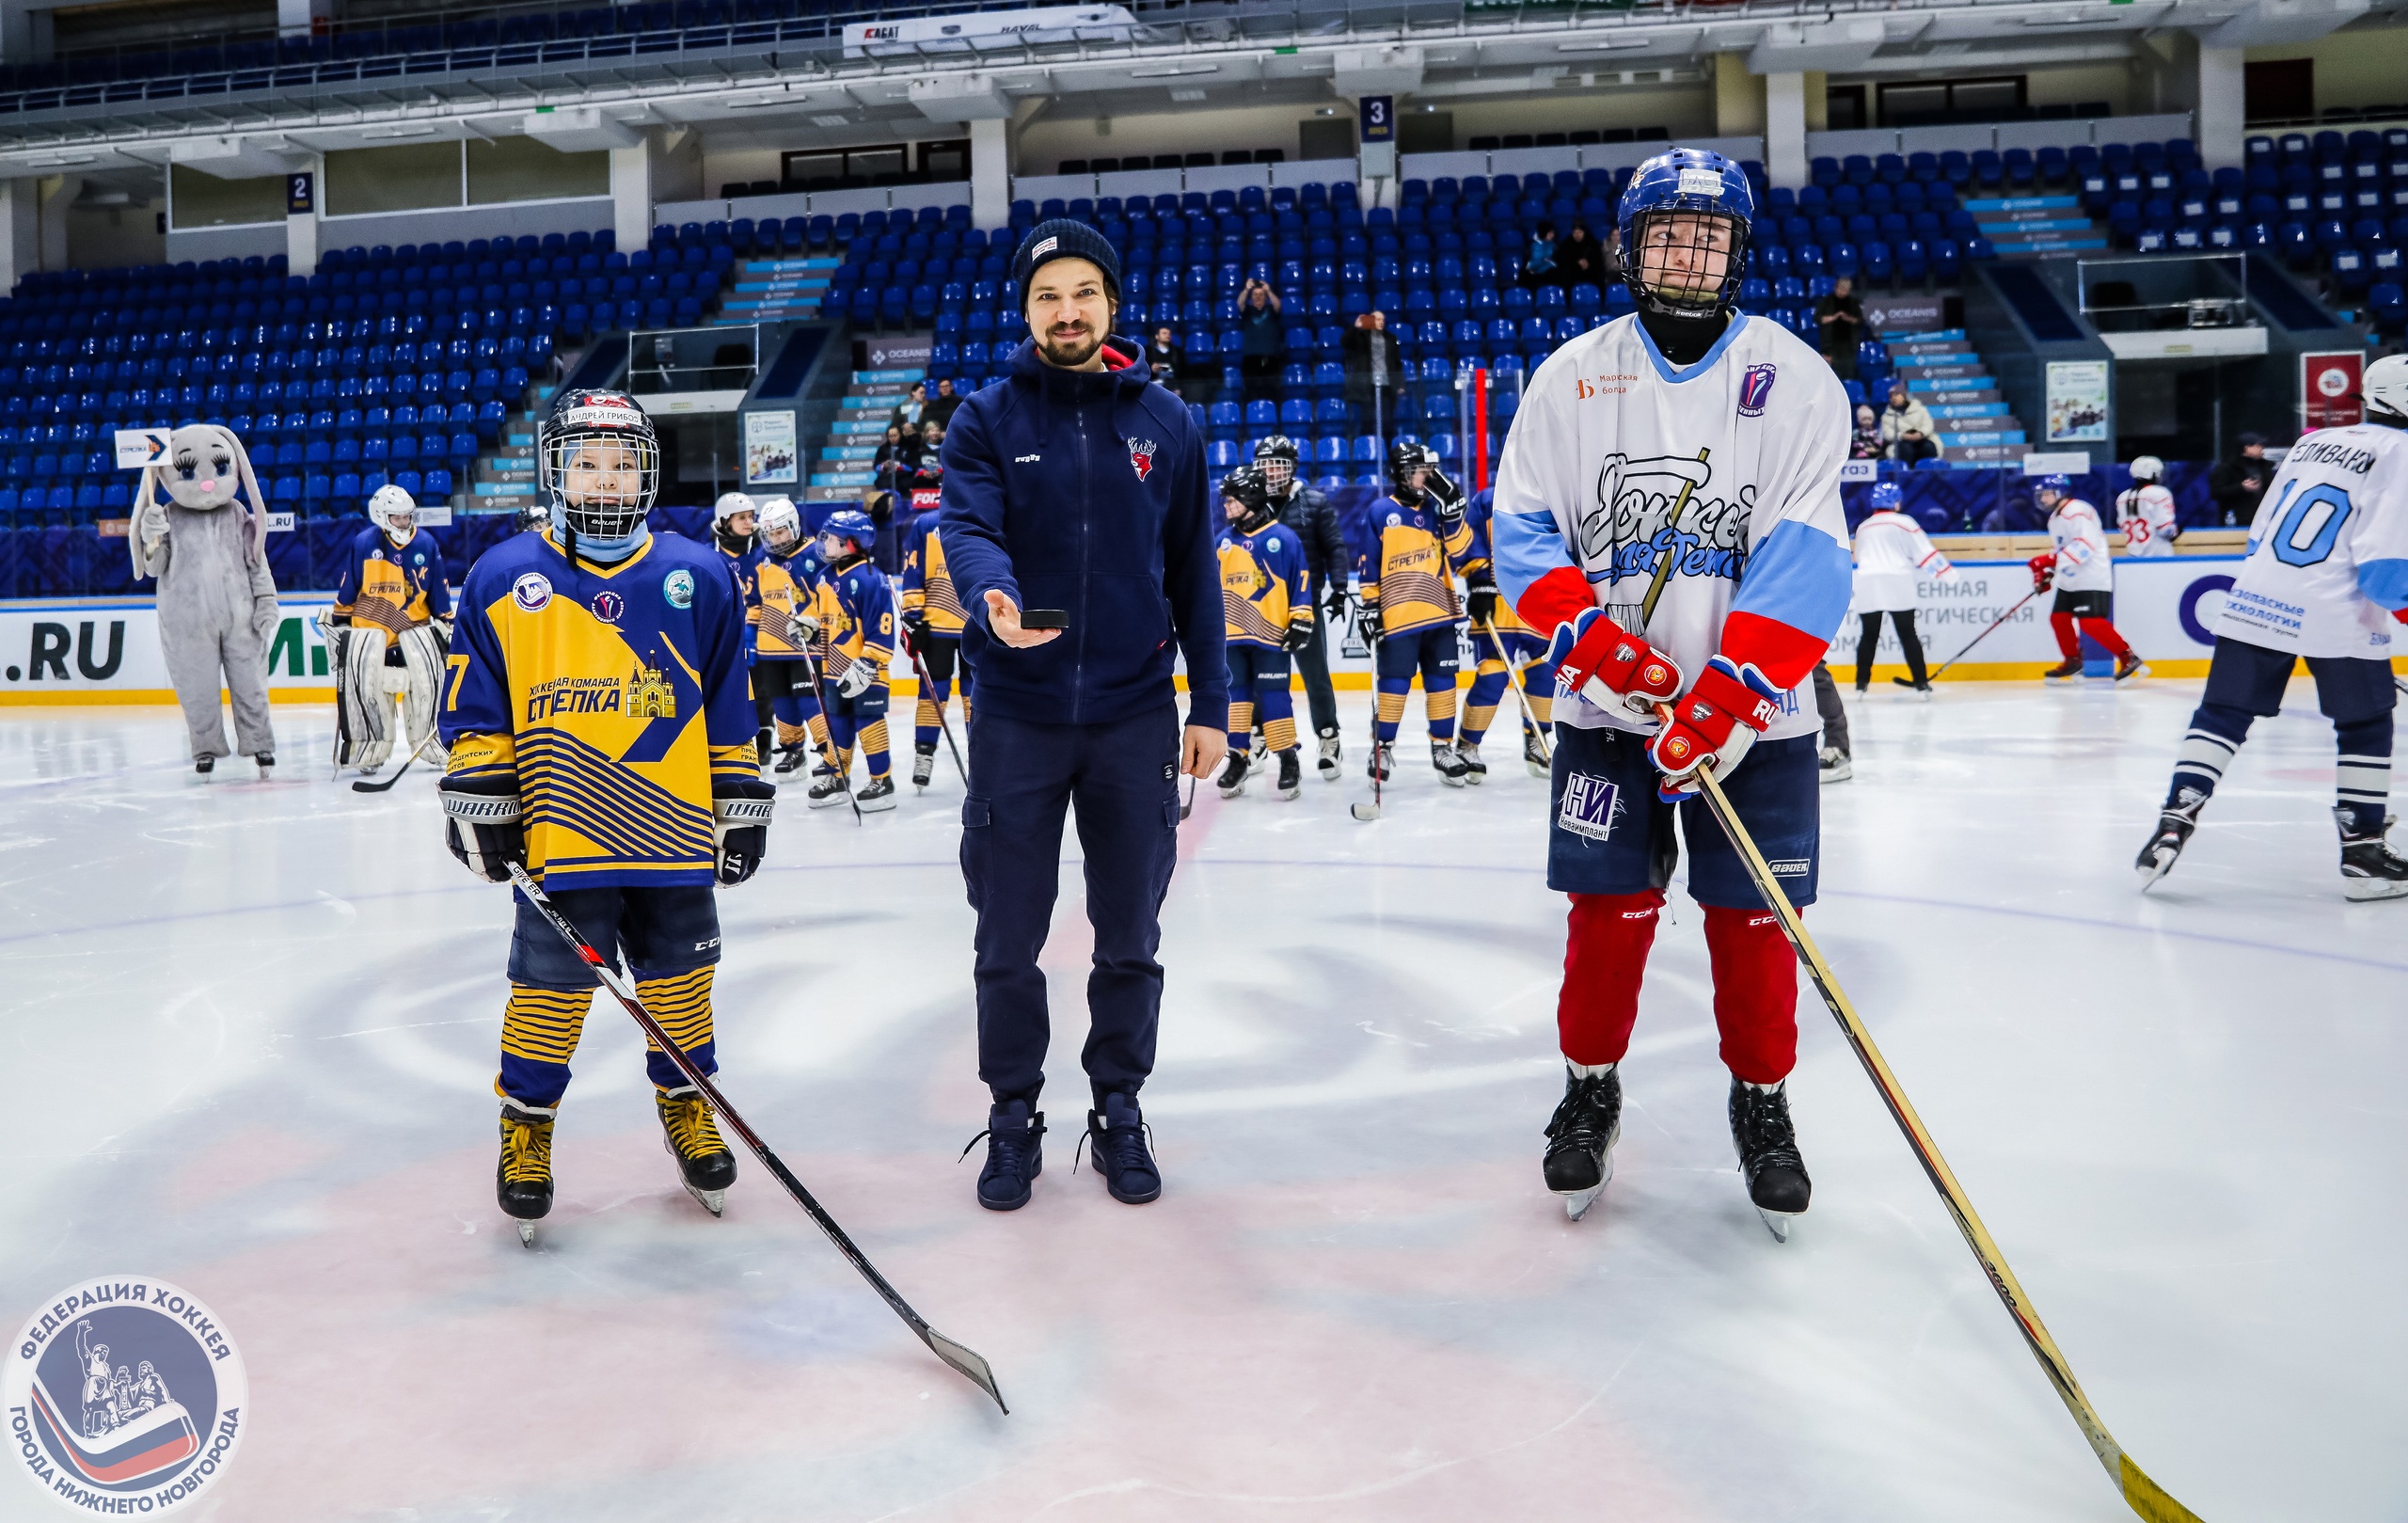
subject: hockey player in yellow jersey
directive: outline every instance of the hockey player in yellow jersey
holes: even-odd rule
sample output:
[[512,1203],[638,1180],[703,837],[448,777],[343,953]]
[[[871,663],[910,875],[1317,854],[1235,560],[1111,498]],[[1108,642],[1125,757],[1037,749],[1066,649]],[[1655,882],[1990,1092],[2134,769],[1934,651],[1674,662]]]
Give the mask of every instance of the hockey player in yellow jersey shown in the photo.
[[847,507],[831,514],[822,525],[818,547],[826,564],[816,595],[814,614],[819,628],[821,695],[829,727],[832,773],[814,783],[806,796],[811,808],[844,803],[850,787],[850,767],[856,742],[863,754],[870,780],[852,801],[863,813],[895,809],[896,789],[892,779],[887,722],[889,697],[888,666],[894,653],[895,624],[892,587],[870,557],[876,543],[876,525],[867,513]]
[[970,722],[973,674],[961,652],[961,634],[967,619],[945,564],[939,529],[941,503],[938,495],[923,489],[913,495],[927,500],[907,527],[899,595],[900,619],[911,654],[916,658],[920,682],[914,729],[913,784],[925,788],[932,779],[943,712],[958,669],[964,722]]
[[754,627],[752,680],[756,702],[767,701],[775,726],[778,758],[773,770],[778,777],[792,774],[814,750],[825,752],[828,735],[810,650],[818,630],[814,607],[823,565],[815,539],[802,533],[800,511],[790,499],[777,496],[762,503],[757,512],[761,553],[753,575],[758,615]]
[[[1525,765],[1533,777],[1551,775],[1549,738],[1557,670],[1546,658],[1549,643],[1526,627],[1509,601],[1499,597],[1494,581],[1493,492],[1484,490],[1474,495],[1465,508],[1465,521],[1473,544],[1464,568],[1468,588],[1466,602],[1477,667],[1466,699],[1457,753],[1467,768],[1466,782],[1479,785],[1487,772],[1479,749],[1499,707],[1529,707],[1522,722]],[[1522,690],[1518,702],[1509,696],[1515,685]]]
[[[775,788],[759,780],[746,674],[744,604],[724,555],[644,524],[658,484],[658,445],[647,416],[626,393],[578,389],[560,394],[538,433],[539,483],[553,513],[547,531],[516,535],[490,548],[468,572],[438,715],[450,764],[441,786],[449,849],[483,879],[506,882],[511,863],[523,864],[591,947],[629,969],[646,1007],[705,1073],[717,1071],[710,988],[721,947],[714,885],[744,882],[758,868]],[[512,944],[497,1091],[503,1101],[497,1198],[527,1241],[552,1203],[552,1126],[597,978],[523,899]],[[665,1142],[687,1190],[716,1214],[736,1169],[708,1104],[661,1052],[647,1057]]]
[[[713,542],[726,559],[745,607],[748,671],[754,663],[761,611],[758,584],[758,567],[766,556],[757,539],[758,511],[752,498],[741,492],[728,492],[717,499],[713,511]],[[761,767],[768,765],[773,737],[772,706],[768,697],[755,684],[752,694],[756,719],[756,750]]]
[[1370,771],[1383,782],[1391,775],[1391,751],[1416,674],[1422,677],[1434,765],[1448,786],[1463,787],[1467,769],[1453,749],[1459,663],[1457,627],[1464,617],[1452,574],[1471,562],[1471,537],[1450,485],[1433,491],[1431,464],[1419,444],[1399,440],[1388,452],[1389,495],[1371,503],[1356,525],[1356,577],[1365,635],[1373,643],[1376,675],[1377,730]]
[[1230,679],[1229,752],[1218,785],[1224,799],[1240,795],[1254,764],[1248,751],[1249,734],[1259,715],[1267,749],[1278,760],[1275,796],[1292,801],[1300,791],[1301,766],[1291,686],[1291,656],[1311,640],[1315,622],[1305,549],[1297,531],[1278,521],[1262,470],[1249,465],[1231,471],[1219,485],[1226,522],[1214,545],[1220,562]]
[[388,759],[395,738],[394,705],[399,700],[406,757],[441,750],[435,738],[436,701],[452,624],[452,608],[440,550],[431,534],[417,527],[415,500],[398,485],[387,484],[372,495],[366,507],[372,525],[355,537],[341,577],[327,631],[337,690],[337,764],[373,773]]

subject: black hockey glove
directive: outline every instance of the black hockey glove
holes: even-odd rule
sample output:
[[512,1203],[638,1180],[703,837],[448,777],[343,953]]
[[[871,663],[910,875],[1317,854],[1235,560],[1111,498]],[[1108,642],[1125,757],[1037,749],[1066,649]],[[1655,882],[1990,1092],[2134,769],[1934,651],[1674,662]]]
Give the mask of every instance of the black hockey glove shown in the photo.
[[1303,651],[1311,644],[1315,627],[1314,622],[1308,617],[1291,616],[1282,643],[1282,648],[1291,653]]
[[754,874],[765,853],[767,834],[776,791],[775,785],[755,780],[728,778],[713,780],[713,793],[717,882],[730,886],[745,882]]
[[527,865],[528,857],[516,778],[495,776],[442,779],[438,786],[444,811],[446,844],[452,855],[480,877],[494,883],[510,881],[510,865]]
[[1492,584],[1476,584],[1468,589],[1468,611],[1475,627],[1494,628],[1499,598],[1497,588]]
[[1344,584],[1333,583],[1328,589],[1324,602],[1327,617],[1334,622],[1343,618],[1347,609],[1350,594],[1348,588]]
[[1377,603],[1367,601],[1362,604],[1358,621],[1359,631],[1366,640],[1375,641],[1384,637],[1381,610]]

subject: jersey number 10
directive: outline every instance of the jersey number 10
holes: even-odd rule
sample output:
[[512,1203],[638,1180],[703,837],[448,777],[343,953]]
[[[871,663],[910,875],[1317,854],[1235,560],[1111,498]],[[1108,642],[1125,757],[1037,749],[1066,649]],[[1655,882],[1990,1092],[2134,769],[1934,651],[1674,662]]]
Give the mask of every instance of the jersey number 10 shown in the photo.
[[2298,492],[2299,483],[2291,482],[2277,504],[2270,535],[2276,559],[2289,565],[2304,567],[2321,563],[2332,554],[2343,523],[2353,508],[2348,492],[2337,486],[2321,483]]

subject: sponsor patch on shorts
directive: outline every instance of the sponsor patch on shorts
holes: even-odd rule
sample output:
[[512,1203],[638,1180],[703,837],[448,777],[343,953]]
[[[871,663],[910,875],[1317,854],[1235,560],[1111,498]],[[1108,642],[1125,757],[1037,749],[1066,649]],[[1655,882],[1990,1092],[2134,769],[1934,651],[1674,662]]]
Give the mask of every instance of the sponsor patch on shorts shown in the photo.
[[1602,842],[1609,837],[1618,805],[1618,788],[1610,780],[1575,771],[1569,775],[1559,809],[1558,825],[1569,833]]
[[1811,862],[1804,859],[1784,859],[1769,861],[1767,865],[1771,872],[1778,877],[1804,877],[1811,871]]

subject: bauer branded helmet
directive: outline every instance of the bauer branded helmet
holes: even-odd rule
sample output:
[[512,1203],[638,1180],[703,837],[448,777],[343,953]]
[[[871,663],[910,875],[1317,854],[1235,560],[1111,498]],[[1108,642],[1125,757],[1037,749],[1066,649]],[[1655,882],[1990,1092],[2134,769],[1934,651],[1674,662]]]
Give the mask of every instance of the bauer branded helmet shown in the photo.
[[1257,466],[1243,466],[1230,470],[1220,483],[1220,494],[1225,502],[1233,500],[1240,503],[1243,511],[1232,522],[1241,532],[1251,533],[1271,522],[1274,516],[1264,472]]
[[[1697,318],[1736,302],[1754,211],[1753,193],[1740,165],[1717,151],[1675,148],[1640,164],[1621,197],[1617,211],[1624,280],[1639,304],[1665,315]],[[1651,236],[1666,278],[1652,280],[1645,271]],[[1727,234],[1727,246],[1718,246],[1717,231]],[[1720,259],[1719,279],[1715,278],[1715,260]]]
[[758,510],[758,532],[763,543],[773,552],[785,552],[801,540],[800,513],[790,499],[781,496],[771,498],[761,503]]
[[2136,484],[2161,481],[2164,474],[2164,465],[2159,457],[2152,455],[2141,455],[2131,462],[2129,468],[2130,475]]
[[1423,449],[1418,443],[1399,439],[1390,446],[1386,464],[1388,480],[1392,495],[1400,501],[1409,506],[1418,505],[1422,497],[1422,487],[1416,480],[1416,474],[1426,470],[1428,464]]
[[2036,493],[2053,494],[2060,501],[2070,495],[2071,484],[2067,476],[2061,474],[2051,474],[2042,477],[2036,485]]
[[539,431],[539,482],[555,519],[575,534],[605,541],[626,541],[642,523],[657,500],[660,477],[658,439],[651,420],[628,393],[609,389],[577,389],[561,392]]
[[411,495],[398,484],[388,484],[378,488],[368,500],[365,512],[371,522],[397,545],[406,545],[416,532],[416,503]]
[[876,547],[877,525],[867,513],[856,508],[844,508],[832,513],[824,521],[820,530],[821,539],[835,541],[839,547],[830,555],[831,562],[841,563],[871,553]]
[[2368,420],[2396,427],[2408,427],[2408,356],[2391,355],[2374,360],[2366,367],[2361,379],[2361,396]]
[[1275,434],[1257,441],[1254,453],[1254,462],[1272,496],[1284,496],[1298,473],[1301,452],[1294,440],[1287,436]]
[[1878,482],[1873,486],[1869,500],[1873,512],[1895,512],[1901,509],[1902,496],[1899,485],[1891,482]]

